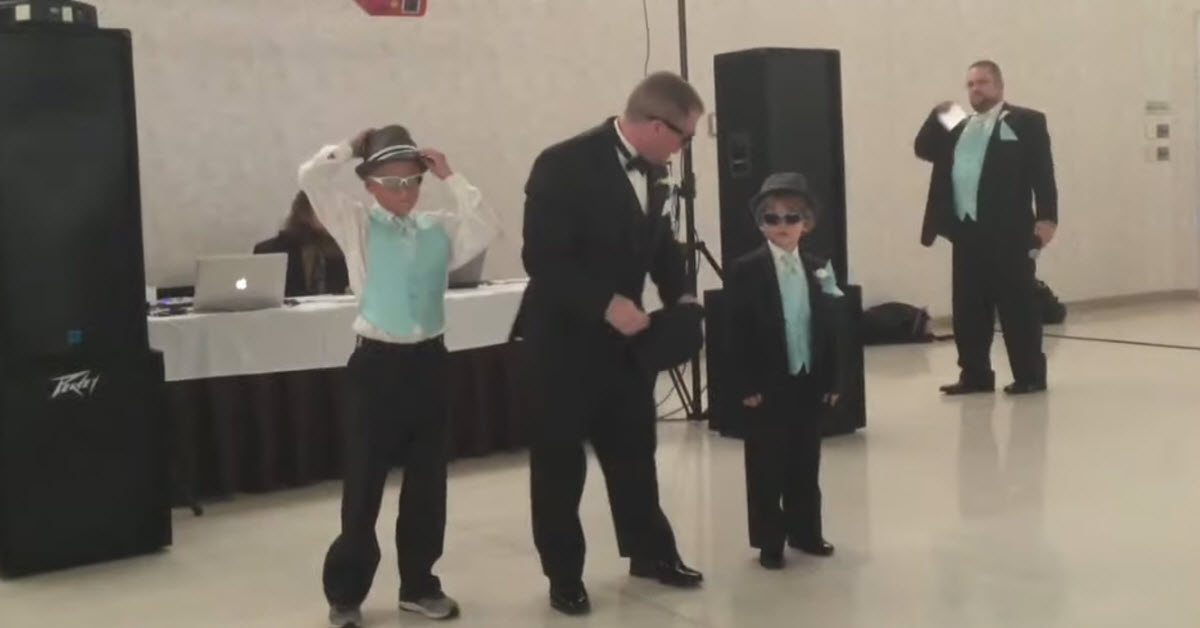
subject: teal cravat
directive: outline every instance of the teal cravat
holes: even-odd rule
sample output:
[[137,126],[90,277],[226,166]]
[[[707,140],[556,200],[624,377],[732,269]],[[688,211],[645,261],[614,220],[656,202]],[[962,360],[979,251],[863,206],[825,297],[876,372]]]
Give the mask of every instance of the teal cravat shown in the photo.
[[780,258],[782,262],[778,275],[779,285],[782,299],[789,368],[790,374],[795,375],[809,367],[811,358],[810,334],[811,320],[811,305],[809,295],[809,286],[800,261],[792,255],[785,255]]
[[958,140],[955,148],[952,175],[956,213],[960,220],[977,221],[978,193],[983,164],[990,138],[991,126],[983,115],[976,115],[969,120]]

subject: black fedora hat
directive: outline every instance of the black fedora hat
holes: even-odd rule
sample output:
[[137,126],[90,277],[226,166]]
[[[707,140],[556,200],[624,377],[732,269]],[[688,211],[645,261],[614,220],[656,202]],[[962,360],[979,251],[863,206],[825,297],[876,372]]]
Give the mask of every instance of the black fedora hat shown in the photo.
[[650,326],[633,338],[633,350],[639,364],[648,372],[657,373],[677,366],[689,360],[698,354],[703,344],[702,321],[704,317],[704,308],[696,303],[682,303],[661,309],[650,314]]
[[398,125],[390,125],[378,129],[374,129],[367,133],[362,149],[364,161],[354,169],[360,178],[365,178],[381,165],[394,162],[407,161],[418,163],[424,169],[425,163],[414,140],[409,132],[405,127]]
[[804,198],[807,204],[813,211],[817,210],[816,201],[808,185],[807,179],[803,174],[796,172],[779,172],[770,175],[765,179],[760,190],[751,200],[749,204],[749,209],[752,214],[757,214],[762,203],[770,196],[774,194],[793,194]]

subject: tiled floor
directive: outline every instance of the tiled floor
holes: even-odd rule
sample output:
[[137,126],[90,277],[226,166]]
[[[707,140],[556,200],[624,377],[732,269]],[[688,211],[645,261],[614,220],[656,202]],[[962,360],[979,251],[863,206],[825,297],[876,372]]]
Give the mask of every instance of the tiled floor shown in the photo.
[[[772,574],[759,569],[746,542],[741,443],[709,434],[702,425],[663,424],[659,465],[665,508],[672,518],[685,558],[708,576],[702,591],[682,592],[627,578],[617,554],[599,472],[593,464],[583,508],[590,546],[587,577],[596,611],[586,619],[565,619],[550,612],[529,533],[527,466],[522,454],[457,463],[452,470],[448,551],[439,568],[448,590],[465,605],[460,626],[785,626],[893,628],[897,627],[1200,627],[1200,301],[1089,312],[1056,331],[1074,335],[1196,346],[1188,350],[1070,340],[1048,340],[1052,389],[1048,395],[1011,400],[999,395],[956,400],[939,398],[935,386],[954,377],[954,350],[950,344],[879,348],[868,351],[869,429],[826,442],[823,472],[827,536],[839,547],[836,557],[824,561],[791,554],[787,571]],[[160,555],[0,584],[0,626],[321,627],[325,613],[318,576],[323,551],[335,532],[339,486],[326,485],[210,506],[204,518],[176,514],[176,546]],[[366,612],[370,626],[427,624],[395,612],[394,553],[387,551]],[[379,529],[386,540],[395,506],[392,491]]]

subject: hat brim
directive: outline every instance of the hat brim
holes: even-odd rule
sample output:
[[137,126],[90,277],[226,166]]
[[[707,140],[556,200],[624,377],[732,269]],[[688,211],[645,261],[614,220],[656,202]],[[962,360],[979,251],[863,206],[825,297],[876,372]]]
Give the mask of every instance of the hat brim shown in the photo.
[[356,174],[361,178],[365,178],[369,176],[380,167],[387,164],[401,162],[408,162],[417,163],[420,167],[422,172],[426,171],[428,167],[420,154],[414,154],[410,155],[399,155],[395,157],[378,160],[369,162],[365,161],[359,164],[355,168]]
[[801,188],[789,186],[781,186],[779,187],[763,190],[756,194],[750,201],[748,209],[753,214],[757,213],[760,204],[769,197],[775,195],[791,195],[798,196],[804,199],[808,205],[810,209],[816,210],[816,201],[809,190]]

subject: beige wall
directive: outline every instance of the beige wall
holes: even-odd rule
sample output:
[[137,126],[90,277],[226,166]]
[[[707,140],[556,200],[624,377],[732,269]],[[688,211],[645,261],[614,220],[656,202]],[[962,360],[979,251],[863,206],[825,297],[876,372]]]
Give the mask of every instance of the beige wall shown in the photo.
[[[642,74],[645,40],[641,2],[594,0],[434,0],[425,19],[370,19],[349,0],[107,0],[100,3],[102,23],[132,29],[134,36],[148,277],[156,285],[190,283],[197,254],[248,251],[255,241],[274,235],[295,191],[295,167],[323,144],[347,137],[363,127],[399,122],[409,125],[417,141],[446,150],[453,165],[478,185],[504,218],[506,233],[489,257],[487,272],[492,277],[522,275],[519,254],[524,180],[534,156],[547,144],[598,122],[622,105],[626,91]],[[651,23],[656,32],[651,67],[677,66],[673,3],[651,6]],[[434,206],[448,199],[438,184],[427,186],[423,203]]]
[[[187,283],[197,254],[245,250],[274,231],[294,190],[294,166],[320,144],[350,134],[361,127],[399,120],[410,125],[419,142],[440,146],[478,184],[504,217],[507,234],[489,259],[488,276],[518,276],[522,187],[531,159],[541,147],[614,113],[643,69],[642,5],[636,0],[430,0],[430,14],[421,20],[367,19],[347,0],[107,0],[100,4],[104,23],[134,30],[148,271],[155,284]],[[922,249],[917,240],[928,169],[911,155],[911,138],[932,102],[961,97],[962,68],[977,57],[994,57],[1006,70],[1010,100],[1048,113],[1058,169],[1063,226],[1058,243],[1044,254],[1041,275],[1066,299],[1082,299],[1159,290],[1196,289],[1200,282],[1196,209],[1196,53],[1194,17],[1200,0],[832,0],[801,2],[780,0],[694,1],[689,3],[692,78],[711,104],[713,53],[758,46],[827,47],[842,49],[852,281],[866,285],[868,302],[901,300],[949,310],[948,246]],[[719,247],[715,140],[703,136],[696,141],[699,229],[714,248]],[[1145,101],[1166,100],[1173,106],[1173,161],[1163,164],[1144,160]],[[674,1],[649,0],[652,40],[651,68],[677,69]],[[444,199],[432,186],[426,202]]]
[[[994,57],[1006,70],[1009,100],[1047,112],[1058,171],[1062,225],[1060,239],[1043,256],[1039,274],[1066,299],[1082,299],[1150,291],[1198,288],[1196,205],[1194,80],[1190,72],[1196,57],[1190,18],[1168,2],[995,0],[863,0],[830,2],[693,3],[691,32],[696,34],[695,59],[705,59],[720,51],[765,45],[828,47],[842,50],[851,279],[866,286],[868,302],[898,300],[931,305],[939,314],[949,312],[949,247],[942,242],[927,251],[917,243],[929,167],[912,157],[912,138],[930,107],[944,98],[965,100],[961,86],[965,65],[976,58]],[[1165,164],[1145,162],[1144,113],[1145,100],[1168,100],[1175,109],[1174,161]],[[702,143],[697,162],[709,166],[715,162],[713,142]],[[701,188],[706,200],[716,193],[716,182],[710,166]],[[711,69],[697,81],[711,94]],[[715,217],[702,228],[716,234]]]

